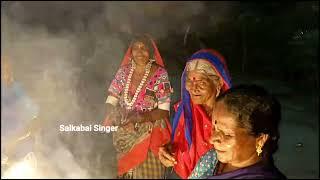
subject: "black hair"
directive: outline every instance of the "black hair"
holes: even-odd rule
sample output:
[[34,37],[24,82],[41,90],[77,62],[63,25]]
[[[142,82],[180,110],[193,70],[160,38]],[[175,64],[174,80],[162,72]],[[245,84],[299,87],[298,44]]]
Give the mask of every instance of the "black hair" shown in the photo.
[[132,45],[136,42],[143,42],[146,47],[147,45],[148,50],[149,48],[149,53],[151,58],[154,58],[154,49],[151,41],[151,37],[150,37],[146,34],[138,34],[134,35],[134,36],[131,42],[131,46]]
[[245,128],[253,136],[257,137],[263,133],[269,135],[269,137],[263,147],[262,157],[267,160],[272,160],[272,154],[276,152],[278,148],[278,141],[280,137],[279,132],[279,125],[281,118],[281,105],[277,99],[273,96],[267,92],[267,90],[260,86],[252,84],[244,85],[244,84],[233,87],[222,94],[217,98],[217,102],[223,102],[228,112],[232,113],[236,118],[237,123],[239,127]]

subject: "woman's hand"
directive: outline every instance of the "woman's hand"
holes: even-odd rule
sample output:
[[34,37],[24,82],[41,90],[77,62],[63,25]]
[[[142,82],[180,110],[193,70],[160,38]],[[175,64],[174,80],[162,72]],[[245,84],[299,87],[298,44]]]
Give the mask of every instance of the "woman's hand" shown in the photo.
[[171,167],[175,165],[176,163],[177,165],[177,163],[174,157],[174,154],[169,153],[167,149],[164,147],[160,147],[159,150],[159,154],[158,152],[160,162],[165,166],[167,167]]
[[152,122],[152,123],[156,121],[157,120],[163,119],[165,118],[169,118],[169,112],[165,110],[157,109],[154,110],[145,112],[137,112],[133,111],[129,113],[128,114],[127,118],[129,122],[137,123],[137,122],[139,123]]
[[114,125],[118,125],[120,124],[120,120],[122,116],[123,112],[123,109],[119,107],[116,107],[110,104],[107,104],[105,120],[106,122],[106,120],[110,122]]
[[135,124],[136,123],[140,122],[144,122],[145,117],[140,113],[136,112],[133,111],[133,112],[128,113],[127,118],[128,122]]

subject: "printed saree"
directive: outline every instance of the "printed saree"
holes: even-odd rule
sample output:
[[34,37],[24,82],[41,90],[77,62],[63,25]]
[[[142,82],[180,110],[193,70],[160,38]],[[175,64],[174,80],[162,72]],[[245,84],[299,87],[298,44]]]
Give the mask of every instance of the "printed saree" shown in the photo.
[[[119,127],[117,131],[113,133],[113,143],[117,152],[118,166],[118,177],[123,178],[162,178],[164,175],[164,168],[158,159],[158,153],[159,147],[169,142],[170,140],[170,125],[168,119],[159,119],[154,122],[150,122],[140,123],[139,127],[136,129],[132,123],[125,126]],[[147,81],[145,85],[140,92],[133,106],[133,111],[138,112],[144,112],[151,111],[155,109],[170,110],[170,98],[172,91],[167,71],[164,69],[162,59],[153,41],[155,61],[157,65],[157,69]],[[117,72],[108,90],[109,95],[118,100],[120,107],[125,108],[126,106],[124,99],[123,91],[131,68],[131,51],[129,47],[121,66]],[[134,96],[134,89],[130,86],[128,95],[130,99]],[[159,170],[155,173],[153,169]]]

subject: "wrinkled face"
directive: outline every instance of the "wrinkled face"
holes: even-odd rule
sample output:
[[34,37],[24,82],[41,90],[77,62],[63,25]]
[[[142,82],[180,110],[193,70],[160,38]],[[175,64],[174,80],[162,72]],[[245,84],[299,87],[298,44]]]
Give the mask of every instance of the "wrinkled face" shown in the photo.
[[217,155],[218,160],[223,163],[238,164],[245,162],[252,157],[256,156],[256,138],[250,135],[246,129],[238,127],[234,115],[227,111],[223,102],[217,102],[215,106],[212,118],[213,126],[214,127],[211,139],[210,138],[210,143],[213,144],[215,149],[216,149]]
[[192,102],[196,104],[206,104],[211,98],[215,98],[216,97],[217,89],[213,80],[203,73],[196,71],[190,71],[187,73],[186,82],[186,88],[187,90],[190,94]]
[[137,40],[134,44],[133,42],[132,49],[132,55],[135,62],[136,63],[139,65],[146,65],[149,60],[149,50],[147,46],[142,42],[138,41]]

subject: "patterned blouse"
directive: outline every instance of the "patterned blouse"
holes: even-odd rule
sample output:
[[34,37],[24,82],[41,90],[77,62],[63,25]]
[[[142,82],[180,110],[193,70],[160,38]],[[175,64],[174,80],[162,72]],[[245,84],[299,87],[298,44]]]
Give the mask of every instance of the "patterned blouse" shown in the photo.
[[214,174],[214,172],[218,162],[217,157],[216,151],[213,149],[212,149],[206,153],[206,154],[202,156],[196,165],[188,179],[206,179]]
[[[155,72],[151,77],[146,83],[139,94],[135,103],[133,107],[135,111],[150,111],[157,108],[170,111],[170,96],[173,91],[172,90],[169,79],[168,80],[168,75],[167,71],[163,68],[159,66]],[[130,70],[132,64],[129,64],[120,68],[116,74],[108,90],[112,97],[116,97],[119,101],[121,107],[125,107],[127,105],[124,103],[123,92]],[[129,88],[129,96],[132,98],[135,92],[131,85]]]
[[[159,66],[152,76],[148,79],[138,95],[136,101],[132,107],[134,111],[139,112],[143,112],[150,111],[155,109],[170,110],[170,97],[172,90],[168,77],[167,71],[163,68]],[[141,123],[137,129],[135,130],[128,126],[123,127],[119,127],[117,131],[113,133],[113,142],[114,146],[119,154],[119,157],[133,150],[133,148],[145,139],[153,134],[153,129],[156,128],[167,129],[166,119],[160,119],[153,122],[149,122]],[[119,102],[120,106],[123,108],[127,106],[124,101],[124,97],[123,93],[126,82],[131,68],[131,64],[120,67],[108,90],[110,94],[107,99],[106,103],[114,104]],[[160,137],[166,137],[162,133],[166,132],[161,130],[158,135],[153,135],[153,138],[159,136],[159,140],[161,139]],[[135,92],[130,85],[128,95],[133,97]],[[146,156],[147,152],[145,149],[140,151],[146,151],[145,154]],[[155,143],[154,141],[149,143]]]

